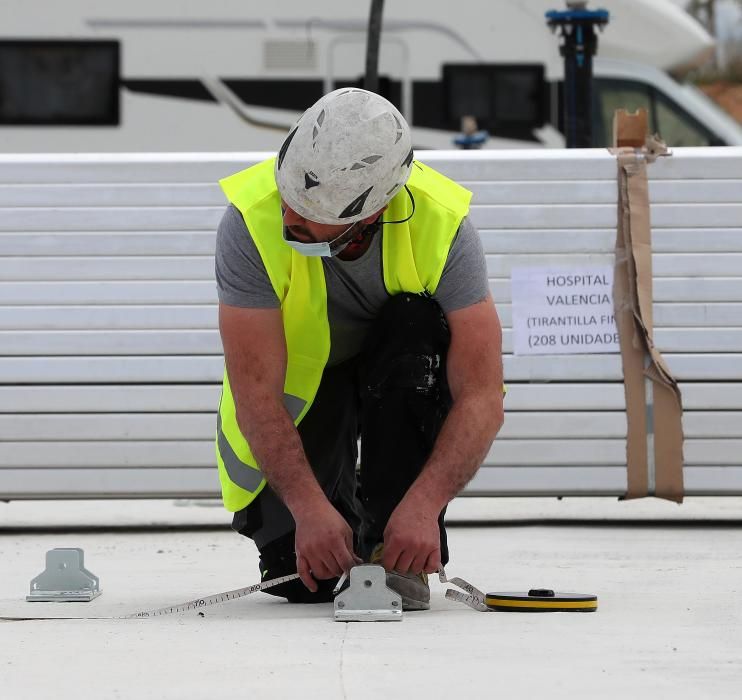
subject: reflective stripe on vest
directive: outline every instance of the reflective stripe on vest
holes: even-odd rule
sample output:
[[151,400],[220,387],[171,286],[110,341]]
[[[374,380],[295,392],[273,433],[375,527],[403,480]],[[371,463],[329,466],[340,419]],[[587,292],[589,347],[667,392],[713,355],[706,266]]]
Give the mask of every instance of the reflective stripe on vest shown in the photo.
[[[223,432],[222,427],[221,413],[217,413],[217,453],[221,458],[230,480],[239,487],[249,492],[256,492],[260,487],[264,477],[258,466],[253,467],[239,459]],[[301,413],[306,403],[303,399],[292,395],[284,394],[284,405],[294,422]]]
[[250,492],[255,492],[260,486],[263,479],[262,473],[258,468],[254,468],[240,460],[232,448],[222,430],[222,426],[221,415],[217,414],[217,447],[218,453],[221,457],[226,471],[231,481],[241,488]]
[[[284,404],[297,426],[314,400],[330,350],[330,333],[327,315],[327,294],[322,259],[302,255],[283,242],[280,200],[274,177],[274,159],[270,159],[220,181],[227,198],[241,211],[248,231],[258,250],[281,306],[287,353]],[[415,199],[415,213],[410,221],[385,227],[382,239],[382,265],[385,286],[390,295],[406,292],[433,294],[438,286],[451,244],[461,222],[468,211],[471,193],[442,175],[416,161],[407,184]],[[264,487],[265,482],[249,447],[237,424],[236,410],[228,377],[225,370],[216,443],[217,460],[224,504],[227,509],[234,512],[247,506]],[[392,199],[383,217],[396,222],[409,216],[412,206],[404,189]]]

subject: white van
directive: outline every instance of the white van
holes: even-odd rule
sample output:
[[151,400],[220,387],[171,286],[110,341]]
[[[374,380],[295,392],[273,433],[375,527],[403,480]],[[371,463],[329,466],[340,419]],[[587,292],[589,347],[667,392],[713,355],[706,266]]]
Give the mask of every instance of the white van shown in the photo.
[[[140,0],[115,5],[88,0],[45,3],[44,13],[26,0],[5,0],[0,47],[0,152],[201,151],[274,150],[302,111],[326,91],[342,85],[359,84],[364,69],[368,2],[342,3],[337,0],[317,0],[309,5],[288,0],[268,6],[243,0],[215,0],[209,4]],[[460,132],[462,117],[470,115],[491,135],[484,148],[562,147],[559,100],[563,68],[558,39],[547,28],[544,11],[563,7],[562,0],[462,0],[454,4],[391,0],[386,3],[380,55],[380,91],[398,105],[413,127],[416,148],[450,148]],[[713,48],[713,40],[698,23],[669,0],[595,0],[593,6],[609,9],[612,21],[601,35],[595,64],[593,140],[596,146],[608,145],[614,108],[648,107],[652,126],[673,146],[742,145],[742,127],[694,88],[670,78],[701,62]]]

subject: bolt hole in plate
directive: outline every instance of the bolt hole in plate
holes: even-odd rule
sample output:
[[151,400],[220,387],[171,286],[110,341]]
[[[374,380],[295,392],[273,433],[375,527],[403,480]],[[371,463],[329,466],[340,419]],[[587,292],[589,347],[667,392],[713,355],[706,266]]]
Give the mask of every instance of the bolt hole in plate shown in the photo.
[[386,572],[382,566],[369,564],[362,564],[351,568],[349,586],[335,597],[335,620],[342,622],[395,621],[402,620],[402,600],[400,595],[386,586]]
[[527,592],[503,592],[487,593],[485,597],[485,605],[492,610],[507,612],[596,612],[598,605],[597,595],[574,593],[557,593],[550,589],[531,589]]
[[33,579],[30,584],[30,593],[25,599],[30,602],[89,602],[101,594],[99,579],[84,567],[84,551],[79,548],[56,548],[46,552],[46,567],[44,571]]

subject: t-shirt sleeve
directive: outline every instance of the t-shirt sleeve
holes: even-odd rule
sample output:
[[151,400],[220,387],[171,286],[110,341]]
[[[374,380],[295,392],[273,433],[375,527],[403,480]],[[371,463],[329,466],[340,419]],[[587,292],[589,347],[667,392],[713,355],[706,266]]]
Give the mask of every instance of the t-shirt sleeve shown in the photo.
[[230,205],[226,210],[217,228],[215,258],[215,273],[219,302],[232,306],[255,308],[279,308],[280,304],[258,251],[241,214],[234,206]]
[[464,217],[452,245],[443,272],[434,296],[445,313],[464,308],[485,299],[489,292],[489,287],[486,261],[479,233],[469,219]]

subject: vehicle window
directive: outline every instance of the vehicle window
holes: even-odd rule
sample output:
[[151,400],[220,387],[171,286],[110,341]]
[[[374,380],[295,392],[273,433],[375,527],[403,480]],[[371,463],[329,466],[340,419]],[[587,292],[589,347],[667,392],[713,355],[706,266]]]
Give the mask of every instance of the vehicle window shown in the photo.
[[[476,120],[477,128],[489,131],[491,135],[526,140],[537,140],[532,131],[544,125],[547,118],[547,89],[544,77],[544,67],[539,64],[444,64],[442,80],[442,104],[445,110],[444,122],[449,130],[458,131],[462,128],[462,118],[472,117]],[[423,105],[416,104],[414,108],[416,125],[420,121],[418,116],[427,111]],[[418,92],[417,97],[421,97],[424,93]]]
[[712,135],[676,105],[662,95],[657,94],[656,105],[657,130],[661,137],[671,147],[693,146],[706,146],[713,145],[714,140]]
[[635,81],[597,78],[594,83],[593,120],[593,145],[597,147],[612,146],[612,124],[615,110],[622,108],[633,112],[640,107],[648,110],[650,132],[659,134],[669,147],[714,145],[716,140],[712,133],[663,93],[646,84]]
[[120,50],[118,41],[64,40],[0,40],[0,124],[12,125],[119,125]]
[[611,147],[612,143],[613,116],[617,109],[625,109],[629,111],[635,111],[640,108],[647,109],[650,121],[650,129],[656,132],[655,119],[652,107],[652,96],[649,86],[635,81],[596,79],[594,83],[593,126],[593,146],[598,147]]

